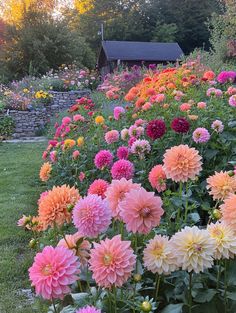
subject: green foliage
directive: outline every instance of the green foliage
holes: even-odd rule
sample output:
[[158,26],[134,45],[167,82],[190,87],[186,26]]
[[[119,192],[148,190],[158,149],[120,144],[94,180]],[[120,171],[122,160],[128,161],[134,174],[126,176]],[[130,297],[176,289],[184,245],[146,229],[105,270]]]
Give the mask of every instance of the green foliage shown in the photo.
[[10,116],[6,115],[1,117],[0,118],[0,138],[7,138],[11,136],[14,130],[15,125],[13,120]]
[[174,23],[167,24],[167,23],[162,24],[159,22],[157,22],[155,30],[153,32],[153,36],[152,41],[163,42],[172,42],[176,41],[176,35],[178,31],[177,25]]
[[71,64],[75,61],[79,67],[80,66],[92,67],[94,64],[94,55],[79,32],[75,30],[71,32],[65,21],[57,20],[53,19],[51,16],[44,12],[36,12],[32,9],[24,14],[22,22],[20,27],[12,26],[8,26],[6,30],[6,42],[3,46],[3,50],[0,59],[0,63],[3,68],[2,72],[10,79],[21,77],[27,74],[35,75],[37,74],[44,73],[52,68],[57,68],[62,64]]

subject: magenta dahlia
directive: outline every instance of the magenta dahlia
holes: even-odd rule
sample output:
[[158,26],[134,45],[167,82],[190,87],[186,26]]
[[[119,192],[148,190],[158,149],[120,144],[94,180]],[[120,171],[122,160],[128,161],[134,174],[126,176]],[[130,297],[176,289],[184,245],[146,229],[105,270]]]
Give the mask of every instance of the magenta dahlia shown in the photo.
[[113,165],[111,169],[112,178],[118,180],[122,178],[126,178],[128,180],[132,178],[134,174],[134,165],[130,161],[123,159],[116,161]]

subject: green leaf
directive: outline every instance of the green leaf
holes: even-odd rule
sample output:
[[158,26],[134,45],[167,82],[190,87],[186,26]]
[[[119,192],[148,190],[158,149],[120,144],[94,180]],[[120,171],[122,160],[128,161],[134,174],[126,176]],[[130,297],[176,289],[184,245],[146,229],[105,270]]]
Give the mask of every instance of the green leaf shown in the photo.
[[165,309],[161,312],[164,313],[181,313],[183,312],[182,309],[184,305],[185,304],[181,303],[179,304],[170,304],[164,308]]
[[232,292],[227,292],[227,298],[232,300],[236,301],[236,291]]
[[210,302],[217,293],[217,290],[213,289],[199,289],[196,296],[195,295],[194,301],[200,303]]

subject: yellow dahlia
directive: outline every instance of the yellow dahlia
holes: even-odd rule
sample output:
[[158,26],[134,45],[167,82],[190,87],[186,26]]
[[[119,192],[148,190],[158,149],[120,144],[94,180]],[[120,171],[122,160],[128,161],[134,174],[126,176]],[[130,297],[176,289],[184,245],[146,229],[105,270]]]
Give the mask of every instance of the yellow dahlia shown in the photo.
[[193,271],[197,273],[201,272],[208,268],[212,267],[213,263],[213,258],[216,248],[216,244],[214,240],[210,237],[208,231],[200,229],[196,226],[190,227],[186,226],[185,228],[175,234],[171,239],[171,245],[177,259],[178,266],[185,270],[189,272]]
[[48,192],[46,196],[42,198],[42,199],[39,203],[39,210],[38,208],[39,218],[40,222],[43,224],[43,228],[46,229],[50,226],[52,227],[57,226],[62,226],[66,222],[70,222],[71,218],[71,209],[80,198],[78,190],[73,187],[71,188],[66,185],[61,186],[53,187],[53,189]]
[[207,189],[210,189],[209,194],[212,195],[214,200],[221,200],[225,199],[228,195],[229,193],[233,193],[236,192],[236,180],[235,176],[229,176],[229,174],[230,173],[221,171],[222,172],[215,172],[215,174],[211,176],[207,179]]
[[51,170],[52,172],[52,167],[50,163],[49,162],[45,162],[47,163],[44,163],[41,167],[40,171],[39,176],[41,180],[41,181],[45,182],[48,181],[49,177],[50,179]]
[[212,239],[213,238],[216,242],[216,248],[214,256],[215,259],[219,259],[224,258],[228,259],[233,257],[236,253],[236,238],[233,230],[231,226],[226,224],[223,222],[218,222],[214,223],[216,224],[212,223],[206,227]]
[[177,269],[176,259],[172,250],[168,237],[159,235],[157,235],[152,239],[151,239],[144,250],[144,265],[147,269],[153,273],[158,273],[159,275],[164,274],[169,274]]

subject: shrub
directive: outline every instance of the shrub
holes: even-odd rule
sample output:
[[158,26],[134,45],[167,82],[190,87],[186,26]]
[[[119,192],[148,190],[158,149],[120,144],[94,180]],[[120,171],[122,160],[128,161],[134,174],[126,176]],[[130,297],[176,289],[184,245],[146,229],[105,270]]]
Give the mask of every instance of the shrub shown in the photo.
[[15,125],[13,120],[10,116],[4,115],[6,116],[0,116],[0,138],[3,139],[11,137],[11,136],[13,133]]

